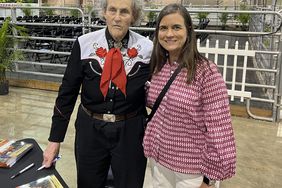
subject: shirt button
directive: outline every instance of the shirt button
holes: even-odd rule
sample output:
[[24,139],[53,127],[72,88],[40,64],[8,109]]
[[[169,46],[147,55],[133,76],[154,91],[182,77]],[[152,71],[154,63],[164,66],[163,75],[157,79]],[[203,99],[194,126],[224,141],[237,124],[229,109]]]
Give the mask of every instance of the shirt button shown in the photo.
[[110,102],[113,102],[113,99],[110,99]]
[[118,90],[118,87],[116,87],[116,90]]
[[113,85],[112,89],[114,90],[115,89]]
[[173,72],[175,71],[171,71],[171,74],[175,73]]
[[112,112],[109,111],[106,113],[110,114]]

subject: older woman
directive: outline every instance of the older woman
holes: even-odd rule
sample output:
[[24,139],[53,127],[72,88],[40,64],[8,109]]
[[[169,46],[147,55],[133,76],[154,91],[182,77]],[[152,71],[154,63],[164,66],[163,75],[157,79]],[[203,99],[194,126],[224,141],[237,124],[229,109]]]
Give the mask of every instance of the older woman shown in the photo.
[[136,0],[104,0],[103,13],[107,26],[106,28],[80,36],[74,45],[70,58],[56,102],[52,119],[52,126],[49,138],[49,143],[44,153],[44,159],[43,163],[46,167],[50,167],[54,158],[58,154],[60,147],[60,142],[63,142],[72,112],[76,102],[77,97],[81,87],[81,103],[78,110],[77,118],[75,124],[76,131],[75,146],[75,151],[77,170],[77,187],[82,188],[104,188],[109,166],[111,166],[113,171],[115,188],[142,188],[143,184],[146,162],[143,151],[142,143],[144,132],[144,125],[146,109],[145,106],[145,94],[144,85],[148,78],[149,74],[149,61],[153,45],[150,40],[134,32],[129,30],[129,27],[137,21],[140,14],[140,10]]

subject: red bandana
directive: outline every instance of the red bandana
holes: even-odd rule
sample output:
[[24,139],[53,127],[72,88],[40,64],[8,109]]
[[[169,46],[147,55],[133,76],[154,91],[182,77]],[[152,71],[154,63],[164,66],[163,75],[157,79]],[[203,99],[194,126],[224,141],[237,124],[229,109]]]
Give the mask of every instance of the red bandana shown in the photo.
[[124,95],[126,95],[126,85],[127,81],[126,74],[120,49],[118,48],[113,48],[111,49],[110,49],[105,58],[105,62],[102,73],[101,78],[100,85],[100,89],[105,99],[107,94],[109,87],[110,81],[111,81],[121,90]]

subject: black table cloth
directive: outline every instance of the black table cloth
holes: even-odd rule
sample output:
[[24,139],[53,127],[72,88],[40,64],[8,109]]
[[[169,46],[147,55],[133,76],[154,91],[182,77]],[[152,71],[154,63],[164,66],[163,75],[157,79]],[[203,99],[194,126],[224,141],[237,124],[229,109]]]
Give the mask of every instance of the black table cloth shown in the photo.
[[[53,166],[47,169],[45,168],[39,171],[36,170],[42,165],[43,156],[42,155],[43,151],[35,140],[30,138],[29,138],[21,140],[29,143],[33,143],[33,148],[27,153],[15,164],[10,168],[0,168],[0,187],[7,188],[14,188],[17,186],[25,184],[38,179],[44,177],[48,175],[54,174],[58,179],[60,181],[64,188],[68,188],[67,184],[65,183],[63,179],[60,175],[55,168],[55,166]],[[35,165],[35,166],[23,173],[13,179],[9,178],[27,166],[31,164],[32,163],[36,164]],[[58,163],[60,162],[59,160]]]

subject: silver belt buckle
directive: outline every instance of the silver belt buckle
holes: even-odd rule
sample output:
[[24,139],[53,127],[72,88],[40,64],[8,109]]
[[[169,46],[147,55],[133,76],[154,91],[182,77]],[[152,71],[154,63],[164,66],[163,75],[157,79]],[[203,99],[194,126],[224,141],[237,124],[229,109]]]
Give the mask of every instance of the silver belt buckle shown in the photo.
[[103,114],[103,120],[107,122],[115,122],[116,120],[116,116],[113,114]]

